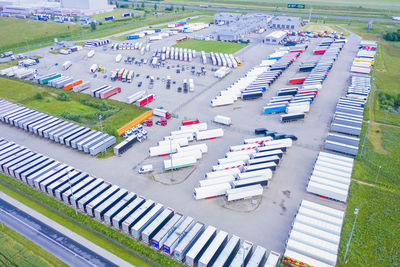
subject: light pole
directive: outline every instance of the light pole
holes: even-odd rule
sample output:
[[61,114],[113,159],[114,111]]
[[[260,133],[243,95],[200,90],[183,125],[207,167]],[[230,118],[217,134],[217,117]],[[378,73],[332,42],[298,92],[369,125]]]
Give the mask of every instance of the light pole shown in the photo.
[[[104,142],[104,136],[102,122],[102,115],[100,114],[98,114],[99,121],[102,134],[102,142]],[[103,152],[103,156],[104,156],[106,152],[106,147],[105,150]]]
[[365,133],[365,134],[361,150],[360,154],[359,159],[361,159],[364,147],[365,142],[368,132],[370,121],[366,122],[368,123],[366,132]]
[[68,173],[68,180],[69,186],[73,199],[74,206],[75,210],[75,214],[78,215],[77,209],[76,206],[75,198],[71,185],[70,179],[70,175],[73,170],[69,170]]
[[242,245],[243,259],[242,263],[242,267],[245,267],[245,253],[248,249],[249,248],[245,248],[244,243]]
[[375,187],[380,173],[381,167],[381,166],[380,164],[378,171],[375,182]]
[[349,241],[348,241],[344,257],[344,260],[343,261],[345,262],[347,254],[349,247],[352,237],[353,232],[355,225],[357,217],[359,210],[358,208],[355,208],[354,213],[356,215],[353,223],[352,229],[350,235]]
[[170,143],[170,152],[171,168],[171,182],[175,181],[174,180],[173,171],[173,166],[172,151],[172,139],[169,139]]

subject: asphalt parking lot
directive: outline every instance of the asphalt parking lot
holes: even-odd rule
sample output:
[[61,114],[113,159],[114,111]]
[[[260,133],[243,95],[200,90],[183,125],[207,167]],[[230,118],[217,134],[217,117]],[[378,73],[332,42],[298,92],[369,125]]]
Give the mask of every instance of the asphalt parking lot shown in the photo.
[[[139,79],[143,79],[146,73],[156,77],[164,77],[168,75],[178,82],[190,78],[195,79],[195,92],[186,94],[178,93],[173,89],[167,91],[161,81],[156,81],[153,91],[158,99],[149,107],[162,106],[177,115],[178,119],[169,120],[167,127],[155,126],[146,129],[149,133],[149,139],[136,145],[121,156],[104,159],[97,159],[6,125],[0,123],[0,130],[2,137],[76,167],[130,190],[159,202],[184,214],[263,246],[268,250],[282,252],[296,211],[302,199],[306,199],[343,210],[346,206],[341,203],[319,198],[306,192],[306,184],[314,162],[323,145],[338,98],[344,93],[348,79],[350,66],[360,40],[359,36],[351,35],[330,72],[318,96],[305,120],[284,124],[279,122],[279,115],[270,115],[262,114],[262,108],[279,88],[286,87],[288,79],[302,74],[295,75],[299,62],[318,57],[311,54],[318,39],[312,40],[308,49],[267,91],[262,98],[248,101],[239,100],[230,106],[211,108],[210,103],[211,99],[272,53],[276,47],[255,42],[236,54],[243,60],[243,66],[236,69],[222,80],[215,79],[210,69],[212,64],[207,65],[207,76],[193,76],[188,72],[177,74],[164,68],[154,69],[149,66],[138,67],[141,76],[131,84],[116,82],[122,88],[122,92],[114,98],[124,101],[125,97],[138,90],[137,83]],[[226,208],[220,199],[195,201],[192,194],[194,187],[228,150],[229,146],[241,144],[244,138],[253,136],[253,129],[260,127],[296,135],[299,139],[288,149],[274,175],[269,187],[265,190],[260,204],[255,210],[248,212]],[[231,117],[233,125],[229,127],[223,127],[225,133],[224,137],[203,142],[208,145],[208,153],[204,155],[188,178],[181,183],[173,185],[168,185],[154,181],[151,177],[137,174],[136,169],[147,159],[149,147],[155,145],[172,131],[179,129],[180,119],[196,117],[209,124],[209,128],[221,127],[210,122],[217,114]],[[83,59],[89,50],[85,49],[70,56],[51,55],[39,65],[50,73],[60,69],[65,60],[72,60],[73,66],[64,74],[92,82],[92,88],[105,84],[113,84],[109,79],[91,78],[89,74],[89,68],[93,63],[104,64],[108,72],[121,66],[125,67],[124,63],[115,63],[114,57],[119,53],[140,55],[138,50],[112,51],[103,52],[101,48],[96,48],[96,55],[90,60]],[[178,36],[173,36],[161,42],[155,42],[151,50],[172,44]],[[188,63],[190,65],[203,66],[197,57],[198,62]],[[171,61],[170,65],[176,64],[180,61]],[[54,66],[55,61],[61,65]],[[148,52],[145,57],[151,57]]]

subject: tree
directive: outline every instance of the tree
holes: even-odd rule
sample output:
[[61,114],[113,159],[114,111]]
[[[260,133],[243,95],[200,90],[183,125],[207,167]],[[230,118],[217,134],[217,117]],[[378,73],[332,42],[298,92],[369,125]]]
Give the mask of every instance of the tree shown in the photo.
[[144,0],[141,5],[142,8],[146,7],[145,6]]
[[157,10],[157,4],[154,4],[154,10]]
[[185,9],[184,5],[183,7],[182,5],[182,11],[186,10]]
[[90,25],[92,31],[95,31],[96,29],[96,23],[95,22],[91,22]]
[[120,5],[117,1],[116,3],[116,7],[119,8],[120,8]]
[[170,7],[170,11],[173,11],[174,8],[172,4]]

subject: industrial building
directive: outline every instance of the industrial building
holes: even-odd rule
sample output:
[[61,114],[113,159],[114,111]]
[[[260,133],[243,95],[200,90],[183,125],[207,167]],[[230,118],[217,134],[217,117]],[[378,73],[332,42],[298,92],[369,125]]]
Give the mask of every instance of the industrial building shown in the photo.
[[217,25],[229,25],[230,23],[234,23],[238,21],[242,16],[242,14],[238,13],[218,13],[214,15],[214,23]]
[[[220,41],[237,41],[242,38],[249,33],[254,32],[262,28],[266,28],[271,20],[272,16],[264,14],[254,14],[240,15],[237,21],[232,21],[228,24],[219,27],[216,31],[212,33],[213,39]],[[219,13],[221,14],[232,14],[230,13]],[[223,17],[225,15],[221,15],[218,17]],[[227,15],[224,17],[230,17]]]
[[264,42],[268,44],[278,44],[282,41],[287,38],[287,33],[283,31],[276,31],[272,32],[267,35],[266,34],[265,40]]
[[74,15],[78,16],[83,15],[89,15],[107,12],[112,11],[115,7],[108,4],[108,0],[61,0],[61,2],[48,1],[42,0],[9,0],[7,1],[0,1],[0,9],[2,13],[17,14],[27,15],[41,13],[59,15]]
[[278,16],[271,19],[271,27],[277,29],[288,29],[293,30],[298,28],[301,27],[301,18],[299,17],[292,17]]

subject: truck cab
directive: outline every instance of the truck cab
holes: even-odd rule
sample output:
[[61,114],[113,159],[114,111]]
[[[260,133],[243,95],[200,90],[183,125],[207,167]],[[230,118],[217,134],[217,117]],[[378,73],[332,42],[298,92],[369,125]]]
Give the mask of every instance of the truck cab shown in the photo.
[[141,174],[151,172],[153,171],[153,167],[152,164],[147,164],[149,165],[144,165],[140,168],[138,172]]

